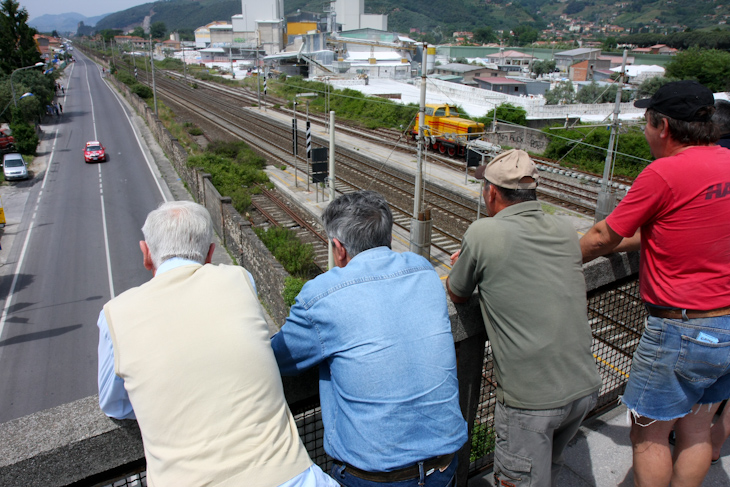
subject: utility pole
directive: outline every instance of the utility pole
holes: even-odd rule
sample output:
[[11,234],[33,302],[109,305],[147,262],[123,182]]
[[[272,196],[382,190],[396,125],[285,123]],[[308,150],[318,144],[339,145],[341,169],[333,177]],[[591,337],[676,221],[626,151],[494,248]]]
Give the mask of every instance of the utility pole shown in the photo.
[[233,68],[232,57],[233,42],[231,42],[231,43],[229,46],[229,60],[230,68],[232,76],[232,79],[235,79],[235,73]]
[[[335,112],[330,110],[329,115],[330,124],[329,122],[329,174],[328,176],[330,203],[335,199],[335,135],[334,128]],[[328,246],[328,269],[332,269],[334,265],[333,249],[331,243]]]
[[622,89],[624,80],[627,56],[627,50],[624,48],[622,67],[617,90],[609,140],[601,185],[597,200],[597,205],[595,213],[595,222],[599,222],[607,217],[615,207],[616,203],[616,196],[611,184],[613,169],[613,164],[615,157],[615,150],[614,145],[619,124],[619,118]]
[[260,33],[258,29],[256,31],[256,65],[257,87],[257,103],[260,111],[261,107],[260,84],[260,76],[259,57]]
[[183,54],[183,67],[185,83],[187,84],[188,80],[187,78],[186,63],[186,55],[185,46],[183,45],[181,45]]
[[152,75],[153,96],[155,115],[158,116],[158,110],[156,93],[156,89],[153,58],[152,41],[151,32],[149,36],[150,48],[150,63]]
[[430,217],[430,212],[423,212],[423,195],[422,191],[423,181],[423,172],[422,161],[425,148],[425,138],[424,134],[427,69],[428,45],[424,41],[422,52],[422,66],[420,99],[419,118],[417,162],[414,197],[414,213],[411,221],[410,236],[410,251],[414,252],[427,258],[430,258],[430,236],[432,223]]

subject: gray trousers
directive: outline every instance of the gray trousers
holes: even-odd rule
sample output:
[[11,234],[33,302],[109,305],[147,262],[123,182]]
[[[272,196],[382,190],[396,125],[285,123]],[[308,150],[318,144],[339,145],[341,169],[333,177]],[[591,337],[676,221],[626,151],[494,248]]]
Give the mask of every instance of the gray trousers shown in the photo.
[[556,484],[557,477],[564,462],[563,452],[569,441],[574,437],[586,415],[596,406],[598,392],[578,399],[560,408],[544,410],[529,410],[512,408],[497,402],[495,410],[495,426],[494,485],[501,487],[549,487]]

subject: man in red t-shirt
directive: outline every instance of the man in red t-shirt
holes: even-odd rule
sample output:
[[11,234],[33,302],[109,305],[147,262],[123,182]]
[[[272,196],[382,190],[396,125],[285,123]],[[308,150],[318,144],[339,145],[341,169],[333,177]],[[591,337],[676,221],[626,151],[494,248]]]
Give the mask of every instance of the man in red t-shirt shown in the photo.
[[[730,151],[713,144],[721,134],[711,120],[714,110],[713,93],[695,81],[679,81],[663,85],[652,98],[635,101],[635,107],[647,108],[645,136],[655,160],[639,175],[628,193],[611,215],[595,225],[580,241],[585,262],[612,252],[640,249],[640,293],[649,314],[643,336],[635,353],[630,375],[622,401],[632,413],[631,439],[633,447],[634,473],[636,486],[700,486],[709,468],[711,459],[710,426],[719,403],[730,396],[730,181]],[[668,436],[673,428],[677,434],[674,455],[670,451]]]

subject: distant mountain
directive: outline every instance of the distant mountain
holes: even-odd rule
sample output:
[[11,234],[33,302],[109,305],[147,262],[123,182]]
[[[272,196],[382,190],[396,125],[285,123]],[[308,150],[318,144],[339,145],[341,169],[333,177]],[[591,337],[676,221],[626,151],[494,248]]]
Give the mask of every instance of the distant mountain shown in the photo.
[[79,22],[83,21],[85,25],[92,26],[109,14],[92,17],[86,17],[78,13],[73,12],[55,15],[42,15],[28,22],[30,26],[43,33],[51,33],[54,29],[59,33],[76,33]]
[[241,0],[166,0],[141,5],[108,15],[101,21],[96,24],[96,30],[111,29],[130,29],[143,23],[145,16],[151,16],[151,22],[163,22],[169,31],[186,30],[193,30],[214,21],[221,20],[230,22],[233,15],[241,14],[242,10]]
[[[514,30],[519,26],[528,27],[534,31],[551,31],[555,34],[566,33],[569,38],[607,35],[600,32],[605,25],[612,25],[612,33],[617,36],[627,33],[667,33],[703,29],[727,29],[730,22],[730,3],[715,0],[431,0],[364,0],[365,13],[388,14],[389,30],[405,33],[415,30],[434,34],[437,42],[449,40],[454,31],[473,31],[487,27],[496,30]],[[232,15],[241,14],[241,0],[160,0],[99,17],[87,18],[79,14],[45,15],[28,23],[41,31],[75,32],[79,21],[98,30],[109,29],[131,30],[149,17],[151,22],[163,22],[169,31],[192,30],[215,20],[230,21]],[[286,14],[300,10],[315,13],[322,13],[323,0],[285,0]]]

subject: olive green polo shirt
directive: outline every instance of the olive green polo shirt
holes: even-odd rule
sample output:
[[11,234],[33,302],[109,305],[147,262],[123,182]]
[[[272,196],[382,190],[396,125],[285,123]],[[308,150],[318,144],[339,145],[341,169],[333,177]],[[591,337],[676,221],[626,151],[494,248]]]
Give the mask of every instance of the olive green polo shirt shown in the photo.
[[481,219],[471,224],[463,238],[461,253],[449,276],[449,285],[452,293],[467,298],[478,287],[482,313],[494,358],[494,372],[498,383],[497,398],[507,406],[524,409],[550,409],[560,407],[599,389],[601,381],[591,349],[592,337],[587,318],[586,288],[582,268],[582,258],[577,234],[568,219],[545,214],[536,200],[516,204],[506,208],[493,217]]

